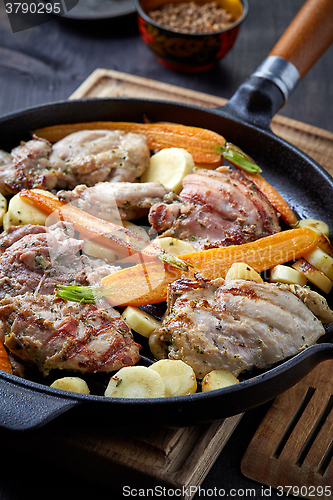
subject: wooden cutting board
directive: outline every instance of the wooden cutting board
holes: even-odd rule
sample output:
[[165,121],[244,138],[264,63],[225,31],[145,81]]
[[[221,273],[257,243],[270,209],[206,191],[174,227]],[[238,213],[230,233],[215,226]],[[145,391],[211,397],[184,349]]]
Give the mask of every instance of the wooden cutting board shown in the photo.
[[332,498],[333,492],[333,360],[328,360],[319,365],[299,383],[281,395],[276,398],[259,427],[249,445],[241,463],[241,470],[244,475],[260,483],[283,490],[286,494],[309,499]]
[[[66,446],[66,455],[62,459],[62,464],[70,466],[74,457],[84,473],[88,465],[90,477],[94,476],[100,483],[110,485],[109,475],[112,474],[112,487],[119,490],[124,484],[137,486],[166,485],[175,488],[182,488],[183,494],[180,498],[189,500],[195,495],[187,487],[200,485],[210,469],[239,422],[241,414],[209,425],[173,430],[156,429],[114,434],[114,427],[93,429],[78,423],[64,427],[56,422],[52,424],[51,429],[40,430],[38,440],[47,439],[53,449]],[[114,97],[121,96],[154,98],[189,103],[210,108],[224,105],[227,101],[221,98],[139,77],[105,69],[98,69],[71,95],[70,99],[93,97]],[[274,117],[272,127],[274,132],[305,151],[333,175],[333,134],[321,129],[279,116]]]
[[110,490],[116,493],[123,493],[123,486],[142,490],[158,486],[178,490],[177,498],[181,500],[191,500],[195,493],[195,488],[201,484],[238,424],[242,415],[239,415],[209,424],[177,429],[160,429],[157,422],[151,422],[148,411],[146,426],[140,430],[133,414],[133,428],[123,429],[117,426],[117,414],[108,425],[101,425],[97,428],[76,418],[72,420],[68,416],[64,420],[60,417],[32,434],[15,436],[10,435],[2,439],[10,441],[6,445],[18,446],[22,453],[33,458],[37,456],[40,460],[40,451],[47,444],[49,462],[65,470],[74,472],[83,478],[88,477],[97,484]]

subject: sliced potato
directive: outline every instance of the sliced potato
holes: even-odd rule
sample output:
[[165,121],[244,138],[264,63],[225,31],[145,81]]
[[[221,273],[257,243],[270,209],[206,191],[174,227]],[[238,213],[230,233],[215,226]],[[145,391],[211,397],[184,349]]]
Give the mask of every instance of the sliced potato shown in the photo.
[[154,240],[154,244],[158,245],[161,249],[170,254],[176,256],[192,253],[196,251],[192,244],[187,241],[174,238],[170,237],[166,237],[162,238],[157,238]]
[[305,260],[317,269],[322,272],[331,280],[333,280],[333,258],[329,256],[326,252],[317,247],[316,249],[303,256]]
[[258,282],[263,282],[263,279],[261,277],[252,267],[245,263],[241,262],[237,262],[232,264],[227,273],[225,279],[226,281],[234,279],[241,279],[250,280]]
[[328,238],[322,233],[319,236],[318,242],[317,245],[320,249],[327,253],[329,256],[333,257],[333,247]]
[[155,371],[143,366],[131,366],[122,368],[113,376],[111,378],[104,394],[106,397],[123,398],[152,398],[165,397],[166,393],[165,385],[160,375]]
[[0,192],[0,226],[3,225],[3,219],[5,215],[7,212],[7,200]]
[[78,377],[64,377],[54,381],[50,386],[50,387],[76,393],[85,394],[89,395],[90,393],[89,388],[86,382],[82,379]]
[[328,225],[324,222],[320,220],[312,219],[303,219],[298,222],[297,226],[301,228],[303,227],[307,227],[314,230],[318,233],[319,239],[317,244],[319,248],[325,252],[330,256],[333,257],[333,248],[328,237],[329,235],[329,230]]
[[303,273],[296,269],[289,266],[283,265],[278,265],[270,270],[270,282],[274,283],[297,284],[301,286],[305,286],[307,282],[307,278]]
[[323,273],[317,269],[304,259],[300,259],[292,265],[294,269],[304,274],[309,281],[322,291],[327,294],[332,290],[333,282]]
[[234,375],[229,372],[225,370],[213,370],[207,374],[204,378],[202,382],[202,391],[204,392],[218,389],[232,385],[236,384],[240,381]]
[[156,371],[161,376],[166,388],[166,396],[178,396],[190,394],[194,394],[197,389],[197,383],[194,371],[189,365],[180,360],[162,359],[149,366],[149,369]]
[[316,232],[320,234],[320,233],[324,234],[328,239],[329,235],[329,230],[328,225],[324,222],[320,220],[314,219],[303,219],[298,222],[298,227],[302,228],[307,227],[305,228],[310,228],[316,231]]
[[136,307],[129,306],[123,311],[122,316],[127,325],[132,329],[144,337],[149,338],[151,333],[157,328],[161,326],[161,322],[160,322],[153,317],[142,310]]
[[125,220],[123,220],[122,223],[124,227],[133,231],[134,231],[140,235],[147,240],[147,244],[149,244],[150,240],[150,239],[145,229],[142,227]]
[[4,214],[2,223],[3,227],[3,230],[6,231],[8,230],[11,224],[10,225],[9,219],[9,215],[8,211]]
[[114,263],[118,261],[121,257],[119,256],[118,252],[110,248],[108,248],[92,240],[85,240],[85,235],[79,238],[84,240],[82,248],[82,252],[87,255],[109,261],[110,263]]
[[[12,197],[9,203],[8,208],[8,221],[5,222],[10,226],[14,226],[31,224],[36,225],[45,225],[47,220],[49,216],[44,212],[40,210],[21,198],[18,193]],[[32,190],[53,198],[57,197],[51,192],[39,189],[34,189]]]
[[141,178],[141,182],[160,182],[168,191],[173,191],[178,194],[181,190],[184,177],[192,172],[195,165],[192,157],[190,153],[184,149],[180,148],[165,148],[151,156],[149,165],[146,171]]

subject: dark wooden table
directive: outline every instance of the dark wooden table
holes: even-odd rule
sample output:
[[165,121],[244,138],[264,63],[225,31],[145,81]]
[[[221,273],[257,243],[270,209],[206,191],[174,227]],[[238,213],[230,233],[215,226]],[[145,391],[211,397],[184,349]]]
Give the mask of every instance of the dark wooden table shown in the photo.
[[[243,80],[252,73],[268,53],[303,3],[303,0],[249,0],[250,10],[234,48],[216,68],[205,73],[191,74],[173,72],[161,66],[139,38],[135,14],[117,19],[93,21],[81,21],[55,17],[51,21],[36,27],[13,33],[4,8],[5,0],[0,6],[0,115],[32,105],[66,99],[96,68],[108,68],[227,98],[231,96]],[[125,498],[112,492],[112,476],[109,489],[96,484],[93,477],[81,477],[73,463],[73,471],[63,470],[60,457],[56,469],[51,463],[47,442],[40,452],[40,459],[31,461],[27,452],[23,454],[16,438],[12,445],[1,445],[0,500],[20,500],[24,498],[71,499]],[[240,472],[240,462],[248,444],[269,405],[265,405],[249,412],[244,416],[236,431],[219,457],[202,486],[210,494],[214,488],[224,488],[230,498],[264,498],[261,486],[243,477]],[[333,132],[333,48],[331,47],[300,84],[296,91],[280,114]],[[283,498],[273,490],[268,498],[274,499]],[[219,498],[213,494],[210,498]]]

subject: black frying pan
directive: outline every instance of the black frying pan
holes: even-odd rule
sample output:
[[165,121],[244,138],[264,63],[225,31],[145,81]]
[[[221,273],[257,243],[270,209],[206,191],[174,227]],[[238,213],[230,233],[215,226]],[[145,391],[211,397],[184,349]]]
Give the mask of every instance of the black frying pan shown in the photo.
[[[248,153],[262,167],[264,175],[286,199],[300,217],[323,219],[333,232],[333,179],[317,164],[305,154],[273,134],[270,129],[271,119],[284,103],[296,85],[298,76],[302,77],[333,40],[331,25],[333,10],[333,0],[309,0],[270,55],[279,57],[268,58],[260,68],[243,84],[225,107],[213,110],[161,101],[123,98],[69,101],[40,106],[14,113],[0,119],[0,149],[10,150],[22,140],[29,139],[32,130],[54,124],[104,120],[121,121],[142,121],[145,116],[152,121],[170,121],[212,129],[221,134]],[[272,399],[299,381],[319,363],[333,357],[333,344],[329,342],[329,331],[322,342],[310,347],[300,354],[274,368],[231,387],[211,392],[173,398],[138,400],[111,399],[100,396],[87,396],[51,389],[45,385],[0,372],[0,427],[13,430],[24,430],[37,428],[67,411],[66,418],[72,418],[76,416],[98,422],[104,419],[125,426],[148,421],[167,426],[184,426],[207,422],[240,413]],[[315,42],[311,36],[303,40],[304,33],[310,33],[314,25],[320,25],[320,36]]]

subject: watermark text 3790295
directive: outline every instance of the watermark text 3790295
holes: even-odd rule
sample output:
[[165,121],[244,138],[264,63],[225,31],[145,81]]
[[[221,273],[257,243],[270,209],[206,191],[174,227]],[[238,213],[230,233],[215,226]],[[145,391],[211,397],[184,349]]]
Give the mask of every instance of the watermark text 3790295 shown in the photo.
[[21,31],[38,26],[52,20],[54,15],[64,15],[75,7],[79,0],[28,0],[24,1],[4,0],[5,8],[13,33]]

